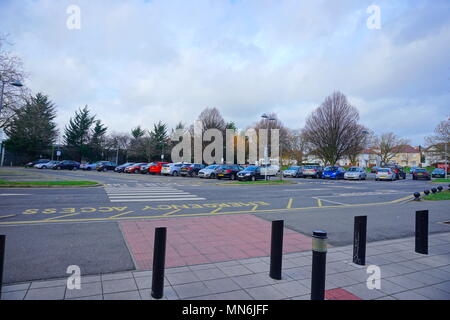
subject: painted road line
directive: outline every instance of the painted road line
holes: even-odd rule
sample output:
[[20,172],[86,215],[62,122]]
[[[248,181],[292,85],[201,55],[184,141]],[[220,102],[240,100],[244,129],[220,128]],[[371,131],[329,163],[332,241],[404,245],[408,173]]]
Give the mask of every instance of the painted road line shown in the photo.
[[168,216],[177,212],[181,211],[181,209],[175,209],[175,210],[168,212],[162,215],[163,216]]
[[45,221],[49,221],[57,219],[66,217],[71,216],[78,215],[82,213],[71,213],[73,214],[69,214],[61,216],[54,217],[42,220]]
[[135,212],[133,211],[129,211],[122,213],[121,213],[107,218],[111,219],[115,218],[131,213]]
[[157,194],[153,193],[141,194],[119,194],[109,195],[110,200],[111,199],[118,198],[124,198],[124,196],[127,198],[142,198],[147,197],[151,198],[158,197],[164,198],[162,197],[169,197],[177,195],[190,195],[190,193],[184,192],[175,192],[171,193],[165,193]]
[[321,199],[316,198],[318,206],[321,207],[323,206],[322,203]]
[[321,203],[323,201],[332,203],[334,204],[343,205],[345,205],[343,206],[348,205],[343,203],[330,200],[318,198],[319,197],[312,197],[317,200],[319,200],[317,201]]
[[109,200],[112,202],[144,202],[171,201],[190,201],[207,200],[204,198],[175,198],[159,199],[161,198],[151,199],[146,198],[144,199],[137,199],[119,200]]
[[214,210],[209,213],[211,214],[215,214],[219,212],[219,211],[223,209],[224,208],[221,207],[217,208]]
[[16,216],[18,214],[12,214],[10,215],[0,216],[0,219],[3,219]]
[[0,196],[27,196],[31,194],[29,194],[0,194]]
[[292,208],[293,198],[290,198],[287,205],[287,209],[291,209]]

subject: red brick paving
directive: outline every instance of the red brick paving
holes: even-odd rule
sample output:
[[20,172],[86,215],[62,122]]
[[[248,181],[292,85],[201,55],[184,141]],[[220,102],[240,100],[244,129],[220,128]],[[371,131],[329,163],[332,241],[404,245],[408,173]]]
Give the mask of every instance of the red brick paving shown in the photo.
[[362,299],[346,290],[341,288],[334,288],[336,289],[326,290],[325,293],[325,299],[328,300],[362,300]]
[[[262,219],[252,215],[228,215],[224,216],[190,217],[186,218],[132,221],[121,221],[120,225],[122,232],[139,270],[147,270],[152,268],[154,232],[155,227],[167,227],[166,267],[175,267],[189,265],[265,256],[270,256],[270,246],[271,222]],[[311,238],[294,231],[284,228],[284,253],[305,251],[311,249]]]

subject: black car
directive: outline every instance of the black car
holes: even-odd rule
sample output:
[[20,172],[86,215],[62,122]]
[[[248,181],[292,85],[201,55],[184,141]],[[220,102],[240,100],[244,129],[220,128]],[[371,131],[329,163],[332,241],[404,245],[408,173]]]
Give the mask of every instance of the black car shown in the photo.
[[239,172],[237,174],[237,179],[240,181],[255,181],[259,179],[265,179],[264,175],[261,174],[261,172],[260,167],[256,166],[250,166]]
[[96,170],[100,172],[105,172],[109,170],[115,170],[115,169],[117,166],[117,164],[113,162],[106,161],[102,161],[97,164]]
[[442,168],[437,168],[433,170],[431,174],[432,178],[445,178],[445,170]]
[[126,163],[118,166],[113,170],[118,173],[123,173],[126,167],[133,165],[135,163],[128,162],[130,163]]
[[403,168],[398,166],[388,166],[388,168],[392,169],[396,174],[396,178],[397,180],[402,179],[406,179],[406,174]]
[[224,178],[227,178],[232,180],[236,180],[238,172],[242,171],[245,169],[241,166],[237,165],[221,165],[215,170],[215,174],[218,180],[220,180]]
[[427,180],[431,180],[431,176],[428,171],[424,168],[419,168],[414,171],[412,179],[415,180],[423,179]]
[[34,167],[34,165],[43,163],[47,163],[51,161],[48,159],[40,159],[38,160],[37,160],[30,162],[26,164],[25,163],[25,167],[29,167],[30,168]]
[[182,166],[180,170],[180,175],[184,177],[189,176],[193,177],[198,175],[198,172],[205,167],[203,164],[186,164]]
[[59,170],[63,169],[72,170],[78,170],[80,167],[80,163],[75,161],[69,160],[65,160],[63,161],[62,161],[57,165],[53,167],[53,170]]

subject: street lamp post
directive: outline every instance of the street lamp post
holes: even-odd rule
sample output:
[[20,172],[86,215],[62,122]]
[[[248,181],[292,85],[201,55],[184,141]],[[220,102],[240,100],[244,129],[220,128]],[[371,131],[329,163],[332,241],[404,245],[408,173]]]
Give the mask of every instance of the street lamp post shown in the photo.
[[[24,85],[19,81],[3,81],[2,79],[1,83],[0,98],[0,116],[3,106],[3,98],[5,86],[7,84],[17,87],[21,87]],[[4,140],[0,140],[0,147],[1,155],[0,162],[0,166],[3,166],[4,159],[5,149],[3,141]]]
[[[264,149],[264,154],[265,170],[265,181],[267,181],[267,175],[268,165],[267,167],[268,159],[268,141],[266,141],[265,150]],[[265,112],[261,117],[267,121],[267,130],[269,130],[269,125],[270,121],[274,121],[277,120],[273,117],[269,117]],[[268,137],[267,138],[268,140]]]

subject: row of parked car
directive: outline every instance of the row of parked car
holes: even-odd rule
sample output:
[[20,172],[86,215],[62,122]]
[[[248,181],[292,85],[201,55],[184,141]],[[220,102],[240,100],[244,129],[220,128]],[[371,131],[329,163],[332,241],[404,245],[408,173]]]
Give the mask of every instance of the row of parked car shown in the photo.
[[[130,173],[153,174],[172,176],[193,177],[217,179],[246,180],[257,180],[281,174],[285,177],[302,178],[331,179],[364,180],[367,178],[367,172],[364,168],[358,167],[351,167],[347,170],[342,167],[336,166],[329,166],[324,168],[318,165],[292,166],[281,172],[279,166],[271,164],[259,166],[223,165],[217,164],[206,166],[202,164],[192,163],[167,163],[169,162],[135,163],[130,162],[121,165],[108,161],[103,161],[87,164],[81,164],[78,162],[70,160],[56,161],[51,161],[47,159],[40,159],[29,163],[25,166],[41,169],[48,169],[59,170],[63,169],[74,170],[79,169],[89,171],[94,170],[102,172],[107,171],[114,171],[120,173]],[[406,174],[402,167],[395,166],[388,167],[379,167],[371,168],[371,172],[375,174],[375,180],[391,180],[406,179]],[[411,172],[413,180],[424,179],[429,180],[433,177],[445,177],[445,173],[444,169],[434,169],[430,174],[425,168],[412,168]]]

